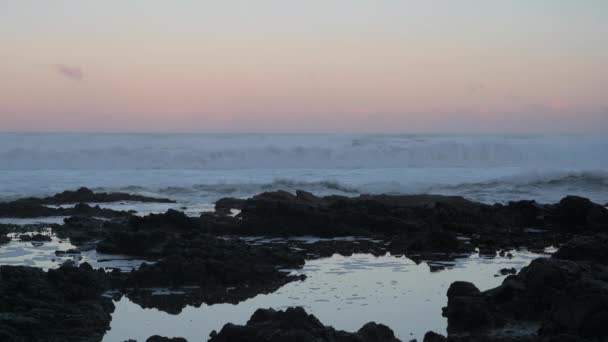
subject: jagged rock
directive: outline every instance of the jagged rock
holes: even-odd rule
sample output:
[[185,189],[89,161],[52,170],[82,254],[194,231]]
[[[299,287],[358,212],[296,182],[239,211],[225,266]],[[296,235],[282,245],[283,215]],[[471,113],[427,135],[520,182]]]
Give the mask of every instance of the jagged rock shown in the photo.
[[110,287],[103,271],[95,271],[86,263],[77,268],[61,268],[46,272],[36,268],[17,266],[0,266],[0,340],[8,341],[99,341],[109,327],[111,318],[110,313],[115,309],[111,300],[100,295]]
[[[577,238],[571,241],[563,253],[558,253],[552,258],[542,258],[534,260],[516,275],[508,276],[499,287],[481,293],[472,284],[460,282],[453,283],[448,291],[448,304],[443,313],[448,319],[449,339],[468,334],[487,337],[502,329],[512,329],[512,324],[524,324],[528,326],[537,326],[536,333],[544,340],[567,335],[577,336],[583,339],[608,339],[608,333],[603,324],[608,318],[608,268],[605,263],[603,247],[605,243],[605,236]],[[520,338],[532,338],[531,334]]]
[[19,236],[20,241],[24,241],[28,242],[30,241],[39,242],[47,242],[52,240],[52,238],[48,235],[39,234],[35,234],[31,235],[24,234]]
[[[219,200],[216,204],[217,211],[225,213],[232,209],[242,210],[238,218],[221,227],[223,233],[233,234],[293,236],[299,235],[336,236],[382,234],[386,235],[405,234],[422,231],[447,231],[464,234],[481,233],[509,233],[531,227],[563,231],[597,230],[608,226],[608,210],[586,199],[573,196],[566,197],[556,204],[550,205],[540,205],[533,201],[510,202],[506,205],[488,205],[471,201],[455,196],[425,195],[362,195],[358,197],[329,196],[319,197],[299,190],[295,195],[284,191],[264,192],[247,200],[229,198]],[[209,231],[221,232],[212,225],[204,227]]]
[[302,307],[289,308],[284,311],[276,311],[272,309],[258,309],[252,316],[245,326],[241,326],[228,323],[223,327],[219,333],[213,331],[208,342],[305,342],[309,341],[328,342],[398,342],[391,329],[381,324],[367,323],[356,334],[338,330],[324,325],[315,317],[306,313]]
[[187,342],[187,340],[185,338],[177,337],[172,338],[164,337],[157,335],[155,335],[150,337],[145,341],[148,342]]
[[559,250],[552,256],[560,259],[584,261],[593,261],[608,265],[608,234],[598,234],[591,236],[580,236],[574,238],[559,248]]
[[53,196],[40,199],[40,203],[57,205],[75,203],[82,203],[86,202],[91,203],[100,203],[124,201],[144,202],[163,203],[175,203],[175,201],[165,198],[156,198],[119,192],[105,193],[106,192],[97,193],[85,187],[82,187],[74,191],[66,191],[53,195]]
[[91,206],[83,203],[79,203],[72,207],[63,208],[65,207],[51,207],[38,203],[34,203],[23,200],[19,200],[17,201],[4,203],[0,203],[0,217],[32,218],[37,217],[62,216],[71,216],[78,215],[110,218],[119,217],[126,217],[131,215],[131,212],[123,211],[118,211],[97,206]]
[[518,271],[514,268],[504,268],[498,271],[501,275],[505,275],[516,274],[517,272]]

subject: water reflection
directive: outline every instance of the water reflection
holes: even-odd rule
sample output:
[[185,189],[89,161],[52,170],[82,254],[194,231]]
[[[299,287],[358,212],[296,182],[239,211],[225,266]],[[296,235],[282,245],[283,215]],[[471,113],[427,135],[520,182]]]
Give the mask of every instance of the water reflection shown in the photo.
[[202,305],[198,307],[187,306],[176,316],[154,309],[144,309],[124,297],[117,302],[110,329],[103,341],[122,341],[129,338],[144,340],[151,335],[180,336],[192,341],[206,341],[211,330],[219,330],[227,322],[244,324],[256,309],[271,307],[279,309],[291,306],[302,306],[326,324],[342,330],[355,331],[370,320],[385,324],[392,328],[400,339],[406,341],[415,338],[421,340],[426,330],[445,332],[447,322],[441,315],[441,309],[446,303],[446,290],[453,281],[464,280],[474,282],[482,291],[499,285],[504,278],[496,276],[501,268],[514,268],[518,270],[540,255],[525,251],[512,251],[512,257],[484,258],[476,255],[441,264],[447,269],[439,272],[430,272],[430,266],[425,263],[418,264],[404,257],[385,256],[377,257],[367,254],[357,254],[347,257],[337,255],[327,258],[308,261],[303,269],[298,272],[308,275],[306,280],[287,284],[274,293],[260,295],[235,305],[229,304]]

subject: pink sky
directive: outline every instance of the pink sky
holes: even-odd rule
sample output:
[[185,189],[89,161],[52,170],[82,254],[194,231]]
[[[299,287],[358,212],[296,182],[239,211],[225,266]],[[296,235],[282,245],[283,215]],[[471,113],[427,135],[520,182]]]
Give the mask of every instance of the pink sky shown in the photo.
[[480,0],[466,0],[448,3],[432,1],[377,1],[373,6],[364,1],[314,0],[298,3],[275,0],[210,2],[202,1],[167,2],[153,1],[127,3],[112,0],[96,3],[65,1],[46,2],[9,0],[0,14],[0,131],[216,131],[361,132],[537,132],[550,131],[579,132],[608,130],[608,21],[608,2],[589,1],[582,5],[569,1],[511,1],[498,4]]

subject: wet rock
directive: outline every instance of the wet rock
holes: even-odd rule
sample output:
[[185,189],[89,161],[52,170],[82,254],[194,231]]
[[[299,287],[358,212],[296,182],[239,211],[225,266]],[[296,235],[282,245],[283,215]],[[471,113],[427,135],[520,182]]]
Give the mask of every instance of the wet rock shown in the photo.
[[187,342],[187,340],[185,338],[177,337],[172,338],[164,337],[157,335],[155,335],[150,337],[145,341],[148,342]]
[[[109,219],[102,219],[85,216],[72,216],[64,219],[64,225],[53,225],[52,228],[59,238],[69,238],[70,242],[78,246],[82,249],[85,245],[90,246],[98,241],[103,239],[113,232],[122,231],[127,230],[128,217],[122,217]],[[91,249],[95,249],[94,245]]]
[[604,264],[608,264],[608,234],[598,234],[591,236],[580,236],[574,238],[562,246],[560,248],[557,252],[553,254],[554,258],[579,261],[593,261]]
[[[269,293],[276,290],[288,282],[302,280],[304,276],[290,275],[280,269],[298,269],[304,265],[304,258],[292,252],[285,246],[270,247],[252,246],[240,241],[219,239],[211,236],[190,236],[190,238],[173,239],[162,248],[162,260],[152,264],[145,264],[127,274],[123,284],[130,299],[146,307],[156,307],[167,312],[178,313],[185,305],[199,305],[204,302],[210,304],[224,302],[235,303],[262,293]],[[190,288],[179,295],[175,295],[171,303],[167,303],[146,289],[160,287],[178,289],[185,287]]]
[[5,244],[11,241],[12,239],[5,234],[0,234],[0,245]]
[[514,268],[504,268],[499,271],[499,274],[504,276],[505,275],[516,274],[517,272],[518,271]]
[[123,211],[118,211],[110,209],[102,208],[98,206],[92,206],[82,203],[77,204],[73,207],[56,207],[51,207],[38,203],[32,203],[25,200],[19,200],[17,201],[4,203],[0,203],[0,217],[33,218],[39,217],[62,216],[71,216],[78,215],[85,216],[110,218],[117,217],[126,217],[131,215],[131,212]]
[[[608,339],[608,331],[598,322],[606,320],[608,309],[608,266],[597,262],[604,260],[601,252],[602,240],[597,238],[578,238],[569,243],[570,248],[561,255],[557,254],[552,258],[542,258],[534,260],[516,275],[508,276],[501,286],[484,292],[479,292],[471,283],[454,282],[448,291],[448,305],[444,310],[444,316],[448,318],[449,341],[456,341],[455,337],[468,335],[485,336],[485,340],[492,341],[501,339],[487,339],[488,336],[493,336],[515,324],[538,327],[521,340],[532,340],[536,334],[544,340],[550,340],[559,336],[577,336],[583,339]],[[585,248],[597,240],[598,246]]]
[[226,215],[230,213],[232,208],[233,209],[242,210],[243,207],[246,200],[234,198],[223,198],[218,200],[215,204],[215,208],[216,212],[222,214],[222,215]]
[[131,217],[129,221],[129,226],[136,230],[143,231],[159,230],[162,231],[185,231],[200,230],[200,219],[189,217],[182,212],[171,209],[162,214],[151,214],[143,217],[135,216]]
[[[150,197],[117,192],[118,193],[96,193],[87,188],[81,188],[75,191],[65,191],[50,197],[42,198],[25,198],[10,202],[0,203],[0,217],[8,217],[27,218],[57,216],[72,216],[76,215],[102,217],[106,218],[130,216],[131,212],[100,208],[98,205],[92,206],[85,203],[101,203],[123,201],[150,202],[161,203],[176,203],[170,199]],[[75,207],[52,207],[59,205],[64,205],[66,204],[75,204]]]
[[608,230],[608,210],[603,206],[593,203],[589,199],[576,196],[567,196],[558,203],[550,207],[547,211],[545,220],[550,224],[569,231],[577,232],[583,230],[605,231]]
[[52,240],[52,238],[48,235],[39,234],[35,234],[31,235],[24,234],[19,236],[19,240],[27,242],[31,241],[38,242],[47,242]]
[[389,249],[392,254],[408,254],[429,252],[452,253],[468,254],[474,251],[473,246],[463,241],[458,239],[456,233],[445,231],[431,231],[429,232],[413,233],[413,234],[397,236],[391,239]]
[[[283,191],[263,193],[246,200],[229,198],[220,200],[216,203],[217,212],[227,212],[231,209],[240,209],[239,219],[221,227],[223,234],[234,234],[290,236],[298,235],[335,236],[380,234],[387,235],[396,235],[422,231],[448,231],[461,234],[487,233],[524,234],[524,227],[565,231],[595,230],[608,226],[608,210],[586,199],[570,196],[553,205],[540,205],[533,201],[522,201],[491,205],[473,202],[457,196],[417,195],[392,196],[386,195],[362,195],[358,197],[329,196],[319,197],[299,190],[296,195]],[[207,231],[218,233],[213,224],[205,227]],[[497,248],[502,247],[493,245],[489,248]]]
[[46,272],[36,268],[17,266],[0,266],[0,339],[8,341],[85,341],[100,340],[109,326],[111,318],[110,313],[115,309],[111,300],[100,295],[109,287],[104,271],[95,271],[87,263],[77,268],[61,268]]
[[54,255],[55,254],[57,256],[68,256],[72,255],[81,254],[81,251],[77,249],[70,249],[65,251],[59,250],[55,251]]
[[391,329],[381,324],[368,323],[355,333],[341,331],[324,325],[315,317],[306,313],[302,307],[289,308],[284,311],[276,311],[272,309],[258,309],[252,316],[245,326],[236,325],[228,323],[218,332],[212,332],[209,342],[230,342],[234,341],[251,342],[293,342],[297,341],[354,342],[395,342],[399,341],[394,335]]
[[149,202],[156,203],[176,203],[175,201],[165,198],[157,198],[139,195],[127,194],[129,193],[115,192],[110,193],[102,192],[94,192],[86,187],[82,187],[74,191],[65,191],[46,198],[40,199],[40,202],[44,204],[51,204],[55,205],[75,203],[82,203],[86,202],[91,203],[101,203],[125,201],[141,202],[145,203]]
[[430,331],[426,333],[424,337],[423,342],[445,342],[448,340],[444,336],[431,331]]

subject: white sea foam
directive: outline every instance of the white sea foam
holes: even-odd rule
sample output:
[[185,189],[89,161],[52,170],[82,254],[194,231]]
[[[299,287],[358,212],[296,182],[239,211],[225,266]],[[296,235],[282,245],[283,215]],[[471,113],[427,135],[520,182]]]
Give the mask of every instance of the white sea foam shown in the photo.
[[172,134],[0,134],[0,200],[33,195],[45,195],[82,186],[109,191],[117,190],[173,198],[190,207],[205,207],[224,196],[247,197],[263,191],[304,189],[322,195],[331,194],[354,195],[362,193],[416,193],[429,192],[460,195],[487,202],[500,202],[525,198],[536,199],[543,202],[554,201],[567,194],[583,195],[603,203],[608,202],[608,138],[597,136],[459,136],[405,135],[275,135],[247,134],[236,135]]

